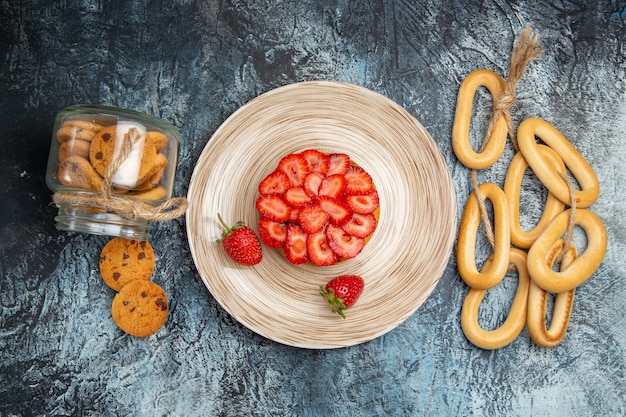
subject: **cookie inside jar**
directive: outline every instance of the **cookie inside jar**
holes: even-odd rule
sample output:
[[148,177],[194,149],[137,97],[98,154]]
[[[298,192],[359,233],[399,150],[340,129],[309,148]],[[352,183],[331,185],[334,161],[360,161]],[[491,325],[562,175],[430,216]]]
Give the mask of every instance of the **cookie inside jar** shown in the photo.
[[[110,175],[113,192],[148,201],[158,201],[167,198],[171,193],[171,182],[166,175],[171,156],[168,151],[169,140],[167,134],[138,122],[100,119],[94,118],[90,120],[78,119],[66,119],[57,130],[59,168],[57,173],[58,181],[64,186],[86,191],[99,192],[104,178]],[[130,152],[123,160],[119,160],[124,143],[129,140],[133,143]],[[113,168],[113,173],[107,172]]]
[[[143,127],[135,123],[119,123],[108,127],[103,128],[96,133],[90,147],[89,158],[91,164],[100,176],[104,177],[115,161],[118,165],[111,178],[113,187],[122,190],[140,190],[150,188],[158,184],[167,164],[167,159],[161,152],[158,159],[154,142]],[[126,158],[121,161],[117,161],[123,147],[124,141],[132,140],[132,147]]]

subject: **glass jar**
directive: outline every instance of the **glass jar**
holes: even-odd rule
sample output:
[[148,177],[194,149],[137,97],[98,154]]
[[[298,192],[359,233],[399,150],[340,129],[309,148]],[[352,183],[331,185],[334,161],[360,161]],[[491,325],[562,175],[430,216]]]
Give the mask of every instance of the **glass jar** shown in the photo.
[[127,213],[136,206],[142,209],[156,207],[172,196],[180,135],[176,128],[166,121],[147,114],[118,108],[90,105],[76,105],[63,109],[55,119],[45,181],[54,195],[53,199],[58,209],[58,214],[55,218],[57,229],[67,231],[143,240],[149,239],[152,225],[152,219]]

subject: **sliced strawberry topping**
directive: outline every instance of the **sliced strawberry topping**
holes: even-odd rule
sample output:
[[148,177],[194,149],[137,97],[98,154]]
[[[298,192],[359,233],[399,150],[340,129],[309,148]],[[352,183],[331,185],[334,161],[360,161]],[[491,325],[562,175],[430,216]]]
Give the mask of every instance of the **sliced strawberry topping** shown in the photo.
[[285,240],[284,250],[286,258],[293,264],[301,264],[308,261],[307,240],[307,235],[299,225],[291,224],[287,227],[286,242]]
[[349,156],[345,154],[332,154],[329,156],[330,162],[329,168],[326,174],[328,176],[335,174],[339,174],[343,175],[347,172],[351,165],[351,161]]
[[265,177],[259,184],[258,189],[261,195],[257,200],[256,207],[261,216],[259,224],[259,234],[267,246],[275,248],[282,248],[287,259],[294,265],[309,262],[317,265],[332,265],[340,260],[355,257],[362,249],[366,238],[372,234],[377,225],[375,214],[380,204],[371,176],[363,169],[353,164],[348,154],[338,153],[328,155],[314,149],[308,149],[301,152],[287,155],[281,159],[275,171]]
[[261,181],[259,185],[258,190],[260,194],[282,194],[290,187],[290,183],[289,179],[285,173],[281,171],[274,171]]
[[290,217],[288,221],[292,223],[299,224],[299,216],[300,212],[302,209],[302,207],[291,207],[290,213]]
[[379,199],[378,194],[376,190],[372,190],[370,193],[362,195],[348,195],[344,198],[346,202],[353,212],[361,214],[366,214],[373,213],[379,206]]
[[273,221],[267,218],[261,218],[259,225],[259,235],[263,241],[268,247],[273,248],[277,248],[282,247],[286,238],[287,226],[282,223]]
[[284,195],[285,199],[290,205],[295,207],[304,206],[312,202],[311,197],[309,197],[303,187],[291,187],[285,191]]
[[338,262],[338,256],[329,248],[325,230],[320,230],[319,232],[308,235],[307,242],[307,248],[310,261],[319,266],[327,266],[332,265]]
[[313,149],[309,149],[302,152],[301,154],[307,161],[310,172],[318,172],[325,175],[328,170],[330,163],[330,158],[325,154],[319,151]]
[[300,154],[290,154],[280,159],[278,166],[278,170],[284,172],[289,179],[291,186],[302,186],[305,178],[309,171],[307,160]]
[[363,169],[357,166],[351,166],[346,173],[345,176],[347,183],[347,194],[366,194],[370,192],[373,188],[373,184],[371,176]]
[[347,222],[341,226],[344,231],[349,234],[356,237],[365,238],[371,234],[372,234],[376,227],[376,217],[372,214],[365,214],[353,213],[352,218]]
[[300,220],[298,220],[300,217],[300,212],[302,209],[302,207],[291,207],[289,218],[290,219],[286,221],[290,223],[300,224]]
[[322,209],[329,214],[330,218],[330,222],[335,225],[341,225],[348,221],[352,217],[352,212],[348,206],[348,205],[339,200],[337,200],[327,196],[319,196],[319,204]]
[[346,178],[342,175],[338,174],[334,174],[325,178],[320,185],[319,190],[319,196],[328,196],[335,199],[340,199],[343,195],[346,189],[347,185]]
[[347,233],[340,227],[329,224],[326,230],[326,235],[328,240],[328,244],[332,251],[340,257],[343,258],[352,258],[359,254],[363,248],[365,243],[364,239],[359,237],[354,236]]
[[290,218],[290,208],[286,201],[278,194],[271,194],[269,195],[261,195],[256,202],[256,207],[262,217],[265,217],[271,220],[279,222],[284,222]]
[[303,208],[300,212],[298,218],[299,223],[305,232],[310,233],[315,233],[323,229],[327,222],[329,218],[329,214],[323,210],[319,205],[310,205]]
[[308,174],[305,179],[304,184],[304,188],[306,192],[310,197],[314,197],[318,196],[319,192],[320,186],[325,177],[322,173],[315,171]]

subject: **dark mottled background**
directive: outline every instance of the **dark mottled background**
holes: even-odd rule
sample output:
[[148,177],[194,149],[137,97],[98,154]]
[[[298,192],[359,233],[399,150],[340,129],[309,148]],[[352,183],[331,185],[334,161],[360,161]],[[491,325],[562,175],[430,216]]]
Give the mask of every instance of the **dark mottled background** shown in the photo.
[[[626,2],[613,0],[536,2],[514,1],[276,1],[0,1],[0,415],[293,416],[448,416],[452,415],[613,416],[626,414],[626,260],[626,176],[623,164],[626,157]],[[262,92],[296,81],[327,79],[354,83],[382,93],[406,108],[428,129],[440,147],[452,172],[461,210],[469,189],[469,174],[451,152],[450,139],[458,85],[469,72],[482,67],[506,75],[513,42],[526,25],[541,33],[544,56],[530,64],[518,88],[518,101],[512,112],[515,124],[528,117],[542,117],[558,127],[593,165],[601,181],[601,198],[591,209],[605,221],[610,241],[606,258],[594,277],[578,289],[568,335],[559,346],[548,350],[534,345],[526,330],[508,347],[490,353],[467,343],[459,324],[460,308],[467,289],[458,276],[453,255],[441,282],[427,302],[401,326],[374,341],[348,348],[324,351],[303,350],[274,343],[251,332],[229,317],[205,288],[190,257],[184,218],[157,225],[152,241],[158,257],[154,281],[164,286],[171,299],[171,313],[165,326],[154,336],[140,340],[123,334],[108,317],[112,292],[101,282],[97,267],[98,253],[108,238],[55,231],[50,191],[45,186],[44,175],[54,115],[65,106],[80,103],[114,105],[154,114],[176,124],[183,137],[175,194],[185,196],[196,159],[217,127],[235,110]],[[502,323],[516,284],[511,276],[489,293],[480,317],[486,327]],[[480,173],[479,180],[502,183],[505,162]],[[525,219],[537,218],[541,201],[527,198]],[[478,97],[475,121],[488,116],[488,98]],[[541,191],[527,179],[530,196]],[[488,252],[484,240],[478,255]]]

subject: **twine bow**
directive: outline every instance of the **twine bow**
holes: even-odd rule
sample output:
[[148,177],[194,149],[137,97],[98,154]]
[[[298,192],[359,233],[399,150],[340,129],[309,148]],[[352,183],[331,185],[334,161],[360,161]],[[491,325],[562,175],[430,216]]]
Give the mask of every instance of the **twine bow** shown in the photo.
[[98,208],[117,214],[121,217],[134,220],[139,219],[151,221],[165,221],[177,218],[185,214],[188,204],[187,199],[183,197],[169,199],[156,206],[140,200],[117,194],[112,191],[113,185],[113,177],[120,167],[130,154],[135,144],[142,138],[140,132],[135,128],[131,128],[125,136],[119,154],[112,162],[105,173],[99,195],[68,192],[58,192],[53,195],[53,201],[56,205],[63,204],[70,204]]
[[[503,91],[499,96],[494,98],[492,109],[492,113],[483,142],[480,149],[480,153],[486,148],[491,138],[497,122],[502,116],[505,119],[509,136],[513,144],[515,151],[519,151],[514,127],[510,113],[510,108],[512,108],[516,101],[516,95],[515,90],[524,73],[526,66],[530,60],[538,58],[545,50],[537,48],[540,36],[537,34],[532,34],[532,28],[528,27],[522,33],[519,40],[512,53],[509,72]],[[492,247],[494,247],[494,234],[489,219],[485,203],[485,196],[478,190],[477,171],[472,168],[471,175],[471,179],[473,191],[476,195],[478,202],[481,216],[485,229],[485,234]]]
[[[503,91],[499,96],[494,98],[491,117],[479,152],[485,150],[491,138],[497,122],[502,116],[506,122],[508,133],[515,151],[519,151],[515,130],[510,112],[516,101],[516,87],[523,75],[527,65],[530,61],[536,59],[542,55],[545,49],[538,49],[539,34],[532,34],[532,28],[528,27],[521,33],[520,38],[512,53],[509,71]],[[471,172],[471,179],[472,187],[478,201],[481,217],[485,230],[485,234],[492,248],[494,247],[494,234],[485,204],[485,196],[478,190],[477,172],[474,168]],[[558,263],[568,251],[573,237],[576,213],[576,202],[573,184],[566,175],[560,175],[568,187],[570,195],[570,202],[571,212],[563,247],[557,258]]]

